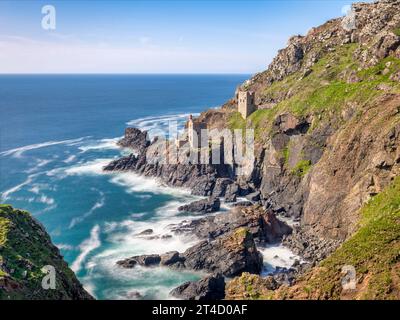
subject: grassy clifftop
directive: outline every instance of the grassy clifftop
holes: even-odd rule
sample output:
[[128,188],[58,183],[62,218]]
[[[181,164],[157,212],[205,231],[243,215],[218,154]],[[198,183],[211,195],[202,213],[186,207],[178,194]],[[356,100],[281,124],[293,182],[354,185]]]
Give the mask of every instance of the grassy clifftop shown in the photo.
[[273,122],[279,114],[288,112],[299,118],[311,117],[312,121],[312,129],[317,127],[320,123],[334,118],[338,120],[337,126],[344,122],[342,112],[351,106],[353,112],[360,112],[376,98],[385,94],[400,94],[400,82],[395,79],[394,75],[400,71],[400,59],[391,56],[383,59],[377,64],[368,68],[361,68],[360,64],[353,58],[355,51],[359,48],[358,44],[338,45],[334,51],[327,53],[304,74],[304,71],[298,71],[271,85],[262,85],[259,90],[260,100],[279,101],[269,108],[257,110],[245,121],[237,111],[230,114],[229,125],[231,129],[253,128],[256,132],[256,137],[261,141],[267,140],[273,133]]
[[[44,229],[28,212],[15,209],[8,205],[0,205],[0,299],[91,299],[91,297],[83,288],[72,271],[64,260],[60,254],[58,249],[52,244],[49,236]],[[42,279],[47,275],[42,270],[43,266],[54,266],[56,273],[56,288],[46,290],[42,288]]]

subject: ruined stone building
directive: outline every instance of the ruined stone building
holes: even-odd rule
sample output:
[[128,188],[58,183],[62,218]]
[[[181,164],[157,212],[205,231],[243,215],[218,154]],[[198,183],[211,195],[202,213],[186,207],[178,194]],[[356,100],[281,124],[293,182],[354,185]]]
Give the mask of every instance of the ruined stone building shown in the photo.
[[245,119],[256,110],[255,102],[254,101],[255,97],[254,92],[250,91],[246,91],[238,90],[237,92],[238,110],[241,114],[244,119]]
[[207,124],[204,122],[198,121],[200,120],[193,119],[192,115],[189,116],[188,127],[188,137],[189,143],[191,148],[200,148],[201,144],[201,130],[203,129],[207,129]]

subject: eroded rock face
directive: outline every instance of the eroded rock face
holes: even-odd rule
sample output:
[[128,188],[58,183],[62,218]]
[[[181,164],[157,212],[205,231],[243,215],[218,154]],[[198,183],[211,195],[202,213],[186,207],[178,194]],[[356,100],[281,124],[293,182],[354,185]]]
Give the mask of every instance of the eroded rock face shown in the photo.
[[220,274],[216,274],[214,275],[208,276],[198,281],[191,282],[187,282],[174,289],[169,293],[176,298],[187,300],[197,300],[201,301],[214,300],[220,300],[224,299],[225,295],[225,281],[224,277]]
[[355,224],[358,220],[357,211],[370,197],[378,193],[390,182],[393,177],[399,173],[399,162],[400,126],[385,120],[391,118],[399,112],[400,98],[387,96],[381,99],[375,106],[366,111],[361,121],[355,119],[348,124],[346,128],[334,135],[330,140],[330,151],[325,153],[313,170],[310,178],[308,187],[309,193],[304,205],[304,213],[302,219],[303,226],[324,237],[329,237],[333,239],[344,239],[354,230]]

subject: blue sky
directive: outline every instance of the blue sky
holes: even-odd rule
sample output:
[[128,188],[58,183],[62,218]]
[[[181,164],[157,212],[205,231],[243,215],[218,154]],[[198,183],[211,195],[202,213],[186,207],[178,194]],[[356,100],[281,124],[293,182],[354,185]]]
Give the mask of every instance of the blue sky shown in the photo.
[[[264,70],[280,48],[285,46],[288,38],[294,34],[305,34],[311,27],[319,25],[329,19],[341,16],[343,7],[352,1],[333,0],[283,1],[202,1],[198,0],[178,1],[0,1],[0,73],[253,73]],[[41,7],[49,4],[56,8],[56,30],[44,30],[41,26]]]

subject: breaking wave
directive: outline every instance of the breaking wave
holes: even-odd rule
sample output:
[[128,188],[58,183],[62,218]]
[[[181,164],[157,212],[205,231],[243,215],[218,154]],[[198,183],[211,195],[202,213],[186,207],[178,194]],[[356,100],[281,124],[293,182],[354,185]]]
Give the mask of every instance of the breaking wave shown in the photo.
[[49,141],[41,143],[33,144],[25,146],[4,151],[0,153],[1,156],[11,156],[16,158],[20,158],[23,154],[24,152],[32,150],[51,146],[63,144],[70,144],[79,142],[83,141],[86,137],[80,137],[82,138],[57,141]]
[[90,237],[82,242],[79,246],[79,248],[81,251],[75,261],[71,264],[71,268],[74,272],[78,272],[81,268],[83,263],[90,252],[94,250],[99,247],[100,247],[101,243],[99,235],[100,233],[100,229],[99,225],[95,225],[92,229],[90,233]]

